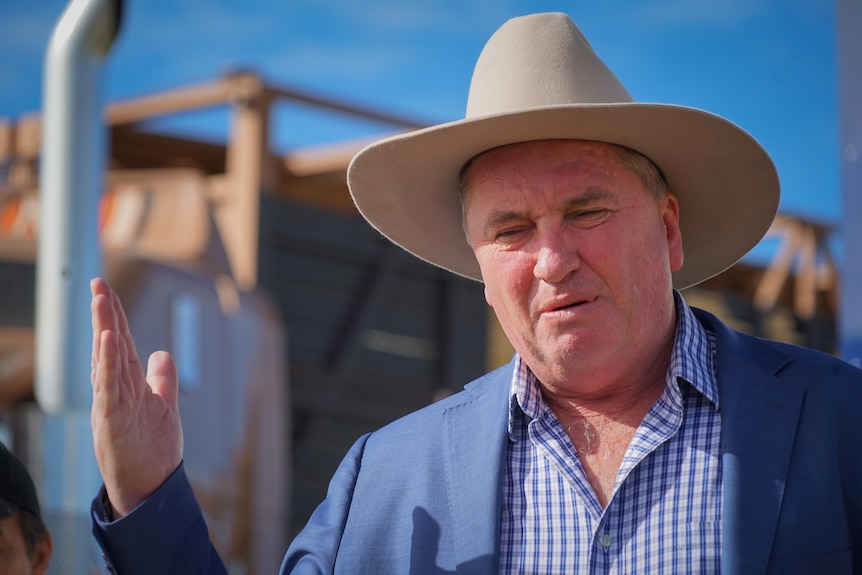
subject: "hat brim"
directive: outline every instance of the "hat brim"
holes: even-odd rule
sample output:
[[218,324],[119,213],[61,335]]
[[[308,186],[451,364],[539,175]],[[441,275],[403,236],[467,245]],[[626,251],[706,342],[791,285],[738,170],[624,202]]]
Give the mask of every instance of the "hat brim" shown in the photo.
[[685,262],[673,275],[674,287],[681,289],[699,283],[730,267],[760,241],[774,219],[779,203],[779,181],[773,162],[757,141],[738,126],[718,116],[697,109],[673,105],[630,102],[606,104],[577,104],[530,109],[518,112],[461,120],[383,139],[364,148],[352,159],[347,175],[349,190],[361,214],[383,235],[421,259],[465,277],[481,281],[479,265],[463,233],[458,177],[464,164],[479,153],[503,145],[536,140],[573,139],[599,141],[625,146],[644,154],[659,166],[679,203]]

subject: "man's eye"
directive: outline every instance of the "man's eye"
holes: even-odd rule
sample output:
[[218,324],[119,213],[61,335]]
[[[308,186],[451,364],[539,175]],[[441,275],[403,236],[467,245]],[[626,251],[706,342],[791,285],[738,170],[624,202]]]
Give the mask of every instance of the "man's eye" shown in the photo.
[[497,231],[494,236],[495,240],[503,242],[510,241],[516,238],[524,232],[524,228],[519,227],[515,228],[509,228]]
[[601,208],[602,209],[593,209],[576,212],[570,215],[570,218],[582,225],[596,225],[607,219],[611,213],[609,210]]
[[575,215],[578,217],[590,218],[591,217],[596,217],[606,212],[604,209],[590,209],[592,210],[587,210],[579,212],[578,211]]

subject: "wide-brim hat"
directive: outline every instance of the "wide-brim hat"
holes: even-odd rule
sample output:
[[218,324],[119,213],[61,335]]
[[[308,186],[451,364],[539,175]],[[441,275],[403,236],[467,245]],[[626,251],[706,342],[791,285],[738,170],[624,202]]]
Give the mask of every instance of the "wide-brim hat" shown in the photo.
[[364,148],[354,157],[348,169],[348,187],[358,209],[369,223],[392,241],[422,259],[460,275],[481,281],[480,269],[463,231],[458,179],[463,166],[476,155],[498,146],[535,140],[572,139],[606,142],[628,147],[650,158],[660,168],[679,203],[685,263],[672,277],[675,288],[692,286],[730,267],[759,242],[773,221],[779,202],[779,181],[773,162],[757,140],[736,125],[716,115],[690,107],[636,102],[594,51],[571,19],[566,14],[550,13],[519,17],[508,21],[487,41],[473,72],[465,119],[386,138]]

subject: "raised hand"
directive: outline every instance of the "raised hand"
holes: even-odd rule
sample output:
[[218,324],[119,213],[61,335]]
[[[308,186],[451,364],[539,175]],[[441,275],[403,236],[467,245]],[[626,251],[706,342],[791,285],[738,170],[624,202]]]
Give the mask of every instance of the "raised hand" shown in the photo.
[[93,398],[91,419],[96,457],[116,519],[129,513],[150,495],[176,470],[183,457],[183,438],[178,406],[178,381],[174,361],[168,352],[154,352],[149,358],[146,375],[139,360],[124,311],[117,295],[103,279],[98,278],[91,281],[93,344],[91,375]]

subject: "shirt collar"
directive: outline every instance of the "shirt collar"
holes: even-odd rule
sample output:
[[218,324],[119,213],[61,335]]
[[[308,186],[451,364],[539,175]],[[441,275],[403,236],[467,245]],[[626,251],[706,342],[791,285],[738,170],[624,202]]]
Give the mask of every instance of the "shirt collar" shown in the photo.
[[[677,314],[677,321],[674,344],[668,370],[668,378],[673,381],[684,380],[705,397],[718,409],[719,402],[714,364],[714,341],[697,319],[692,311],[678,290],[673,290]],[[508,432],[510,440],[514,440],[513,433],[516,420],[521,417],[536,419],[548,409],[541,395],[538,380],[517,352],[510,389]]]
[[669,366],[668,375],[675,380],[681,379],[687,382],[711,402],[719,410],[719,402],[715,364],[715,353],[714,336],[710,335],[698,320],[679,292],[674,289],[674,294],[678,318],[674,345]]

